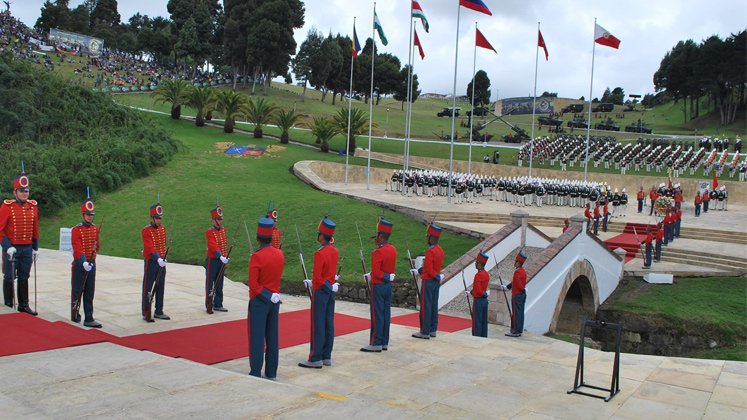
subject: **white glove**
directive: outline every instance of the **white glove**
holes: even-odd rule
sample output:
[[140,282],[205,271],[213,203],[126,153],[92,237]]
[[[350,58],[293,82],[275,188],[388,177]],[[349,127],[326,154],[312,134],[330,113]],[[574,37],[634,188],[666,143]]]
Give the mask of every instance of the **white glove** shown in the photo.
[[91,271],[93,265],[85,261],[82,265],[85,271]]
[[413,275],[417,276],[419,273],[417,268],[413,268],[409,270]]
[[334,283],[332,286],[332,290],[334,293],[338,293],[337,292],[339,288],[339,283]]
[[280,297],[278,293],[272,293],[271,297],[270,299],[272,303],[277,303],[280,301]]
[[225,256],[221,255],[220,257],[220,261],[224,264],[226,264],[231,260]]
[[16,249],[16,248],[12,246],[8,248],[6,252],[8,256],[9,259],[12,259],[17,250]]
[[304,279],[303,282],[306,288],[308,289],[312,287],[312,280],[308,279]]
[[500,289],[504,291],[508,290],[508,288],[504,285],[500,285]]
[[465,290],[464,292],[465,296],[470,296],[471,293],[469,291]]
[[395,273],[391,273],[390,276],[390,282],[394,282],[396,275]]
[[444,277],[443,273],[439,273],[437,276],[437,280],[440,282],[442,281]]
[[158,265],[161,267],[166,267],[167,261],[159,257],[157,260]]
[[32,257],[35,258],[36,258],[39,252],[38,250],[33,250],[32,253]]
[[371,280],[371,273],[369,272],[370,273],[365,273],[363,276],[366,281],[370,282]]
[[336,283],[340,278],[340,275],[338,274],[335,275],[335,279]]
[[424,261],[425,257],[423,256],[417,256],[414,261],[414,264],[415,268],[422,268]]
[[485,294],[487,295],[485,296],[489,296],[490,294],[490,290],[486,290]]

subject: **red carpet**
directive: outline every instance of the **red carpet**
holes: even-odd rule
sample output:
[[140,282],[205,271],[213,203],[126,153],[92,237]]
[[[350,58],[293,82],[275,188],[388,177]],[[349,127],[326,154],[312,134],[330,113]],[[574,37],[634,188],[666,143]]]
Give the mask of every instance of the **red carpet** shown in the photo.
[[[635,258],[640,251],[640,247],[635,235],[632,233],[624,233],[604,241],[605,244],[609,249],[614,250],[618,248],[622,248],[626,251],[625,260],[624,262],[626,263]],[[643,238],[639,234],[638,238],[643,241]]]
[[4,356],[42,351],[102,342],[107,339],[87,330],[82,329],[65,322],[52,322],[26,314],[17,313],[0,315],[0,324],[2,328],[3,338],[0,342],[0,356]]
[[[110,336],[109,342],[140,350],[146,350],[171,357],[179,357],[205,364],[213,364],[248,356],[248,335],[246,319],[238,320],[148,334],[119,337]],[[280,313],[279,324],[280,349],[310,342],[310,319],[309,310]],[[369,320],[337,313],[335,313],[335,335],[340,336],[369,328]]]
[[[438,330],[445,332],[454,332],[463,330],[469,328],[471,328],[472,324],[470,319],[461,318],[447,315],[440,314],[438,320]],[[419,328],[419,312],[412,313],[398,316],[391,318],[391,323],[394,324]]]

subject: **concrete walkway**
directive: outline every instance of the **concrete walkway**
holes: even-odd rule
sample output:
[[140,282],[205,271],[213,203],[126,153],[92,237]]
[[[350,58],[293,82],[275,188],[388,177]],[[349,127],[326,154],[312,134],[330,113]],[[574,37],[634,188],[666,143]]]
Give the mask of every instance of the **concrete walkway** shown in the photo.
[[[210,366],[103,343],[0,358],[0,404],[3,418],[175,418],[198,417],[243,418],[307,418],[311,415],[329,418],[561,418],[574,419],[623,418],[744,418],[747,408],[747,363],[622,354],[621,359],[621,392],[609,402],[566,393],[573,383],[578,346],[529,333],[518,339],[503,337],[506,327],[491,325],[488,339],[472,337],[468,331],[441,334],[428,342],[411,338],[414,328],[392,325],[390,351],[367,355],[357,350],[368,340],[368,330],[336,338],[332,367],[309,371],[295,365],[308,355],[308,343],[281,350],[277,383],[248,376],[247,358]],[[173,320],[146,324],[139,315],[141,261],[100,256],[95,305],[95,315],[104,325],[104,331],[117,335],[130,335],[245,318],[248,295],[244,284],[228,282],[225,288],[227,313],[208,315],[203,310],[202,267],[169,264],[165,310]],[[41,317],[51,321],[66,320],[69,315],[69,254],[42,249],[38,270],[38,307]],[[592,385],[609,386],[613,354],[594,350],[586,350],[586,380]],[[368,319],[368,305],[338,302],[337,312]],[[307,297],[283,296],[283,312],[308,308]],[[410,311],[393,307],[394,316]],[[0,313],[11,313],[10,308],[2,307]]]

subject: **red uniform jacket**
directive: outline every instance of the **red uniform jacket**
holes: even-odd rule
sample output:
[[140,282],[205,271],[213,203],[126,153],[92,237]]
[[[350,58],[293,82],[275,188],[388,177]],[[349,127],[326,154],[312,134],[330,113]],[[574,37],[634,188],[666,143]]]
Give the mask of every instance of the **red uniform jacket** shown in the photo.
[[525,269],[521,266],[515,270],[512,281],[511,285],[512,295],[522,294],[525,291],[527,276]]
[[670,213],[667,213],[663,219],[663,223],[664,227],[669,226],[667,225],[671,224],[671,217],[672,217]]
[[677,221],[681,220],[682,214],[681,208],[680,210],[679,208],[675,214],[675,221]]
[[697,205],[701,204],[701,196],[698,194],[697,193],[694,200],[694,204]]
[[488,272],[484,269],[480,269],[474,276],[472,292],[472,296],[475,298],[483,298],[485,294],[488,289],[489,285],[490,277]]
[[645,244],[647,245],[652,243],[654,239],[654,234],[653,232],[649,232],[646,237],[644,241]]
[[594,208],[594,218],[597,219],[600,217],[600,213],[599,208],[598,206]]
[[683,201],[684,201],[683,195],[682,194],[678,192],[674,197],[675,203],[679,203]]
[[652,202],[656,201],[657,197],[658,199],[658,194],[655,190],[651,190],[649,194],[649,197]]
[[639,191],[637,194],[637,199],[640,200],[644,200],[645,198],[645,193],[643,191]]
[[396,260],[397,252],[395,247],[388,243],[384,243],[372,252],[371,263],[371,278],[373,284],[384,284],[391,281],[390,275],[393,274],[396,268]]
[[592,217],[592,216],[591,212],[589,208],[586,208],[584,211],[584,215],[587,219],[591,219]]
[[564,233],[568,230],[569,226],[565,226],[565,224],[562,229],[562,233]]
[[656,234],[656,238],[657,242],[663,241],[664,236],[664,232],[663,228],[660,227],[657,231]]
[[97,225],[82,223],[73,228],[71,234],[71,239],[73,251],[73,256],[75,261],[84,262],[93,262],[95,259],[94,252],[98,253],[100,247],[99,234],[99,229]]
[[708,192],[706,190],[702,195],[702,202],[706,202],[710,201],[710,197]]
[[164,257],[166,250],[166,229],[163,225],[158,227],[154,226],[153,224],[149,224],[142,229],[141,234],[143,245],[143,257],[146,259],[156,260]]
[[227,251],[227,241],[225,227],[216,228],[214,225],[207,229],[205,234],[207,245],[207,249],[206,253],[208,258],[218,258],[221,256],[225,256]]
[[39,236],[38,221],[38,210],[36,200],[28,200],[22,205],[16,200],[4,200],[0,208],[0,242],[5,250],[13,245],[33,245],[36,250]]
[[608,206],[606,203],[603,208],[603,212],[605,216],[609,215],[610,214],[609,211]]
[[332,244],[324,244],[314,253],[314,263],[312,277],[312,286],[315,291],[324,286],[325,282],[329,282],[330,286],[335,283],[335,279],[339,255],[338,251]]
[[433,280],[438,276],[442,269],[444,258],[444,252],[440,245],[436,244],[428,248],[425,254],[425,259],[423,265],[419,271],[423,280]]
[[280,283],[285,261],[283,252],[277,248],[267,245],[258,250],[250,257],[248,278],[250,298],[251,300],[261,294],[265,294],[269,300],[268,293],[280,293]]

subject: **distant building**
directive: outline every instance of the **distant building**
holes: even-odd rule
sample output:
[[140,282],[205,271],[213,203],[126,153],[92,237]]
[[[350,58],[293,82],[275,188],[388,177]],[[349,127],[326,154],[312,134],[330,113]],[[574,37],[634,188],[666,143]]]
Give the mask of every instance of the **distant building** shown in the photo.
[[[496,102],[496,111],[503,115],[514,114],[512,115],[532,114],[533,97],[515,97],[501,99]],[[547,114],[555,112],[561,112],[566,107],[573,104],[579,104],[583,106],[587,103],[579,99],[549,97],[537,97],[535,114]]]

